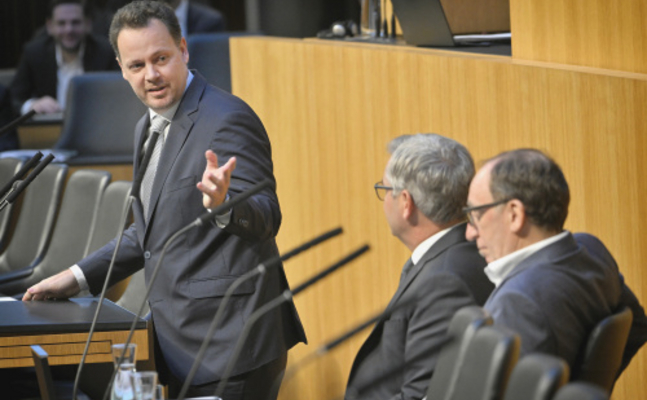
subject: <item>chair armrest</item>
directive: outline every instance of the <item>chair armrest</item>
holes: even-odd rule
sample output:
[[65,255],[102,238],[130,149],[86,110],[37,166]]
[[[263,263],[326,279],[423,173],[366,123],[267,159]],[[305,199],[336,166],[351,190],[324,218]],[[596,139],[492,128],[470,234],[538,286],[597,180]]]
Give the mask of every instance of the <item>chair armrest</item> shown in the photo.
[[29,276],[33,273],[34,269],[33,267],[27,267],[22,269],[6,273],[0,275],[0,285],[24,278]]

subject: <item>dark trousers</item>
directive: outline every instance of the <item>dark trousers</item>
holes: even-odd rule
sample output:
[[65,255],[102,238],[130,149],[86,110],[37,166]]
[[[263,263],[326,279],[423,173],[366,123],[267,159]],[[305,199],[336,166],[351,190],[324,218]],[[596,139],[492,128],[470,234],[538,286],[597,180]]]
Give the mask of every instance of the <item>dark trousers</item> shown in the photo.
[[[223,400],[276,400],[287,362],[287,353],[284,353],[281,357],[253,370],[229,378],[224,391],[221,396]],[[220,382],[217,381],[197,386],[190,386],[188,391],[186,397],[190,397],[213,396]],[[169,374],[168,391],[169,399],[177,398],[184,382]]]

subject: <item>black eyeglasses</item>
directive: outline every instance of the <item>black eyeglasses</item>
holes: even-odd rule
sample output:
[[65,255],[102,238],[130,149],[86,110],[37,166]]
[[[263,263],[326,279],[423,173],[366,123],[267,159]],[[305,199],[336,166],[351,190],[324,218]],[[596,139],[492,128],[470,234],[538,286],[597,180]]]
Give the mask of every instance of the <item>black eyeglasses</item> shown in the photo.
[[383,185],[383,181],[380,181],[374,185],[375,192],[377,196],[380,201],[384,201],[387,191],[393,190],[394,188],[393,187],[385,186]]
[[[467,217],[469,223],[473,226],[475,226],[475,224],[480,218],[486,210],[499,205],[506,203],[512,199],[503,199],[498,201],[482,205],[470,207],[466,207],[461,210],[465,213]],[[472,213],[475,211],[481,211],[481,214],[476,218]]]

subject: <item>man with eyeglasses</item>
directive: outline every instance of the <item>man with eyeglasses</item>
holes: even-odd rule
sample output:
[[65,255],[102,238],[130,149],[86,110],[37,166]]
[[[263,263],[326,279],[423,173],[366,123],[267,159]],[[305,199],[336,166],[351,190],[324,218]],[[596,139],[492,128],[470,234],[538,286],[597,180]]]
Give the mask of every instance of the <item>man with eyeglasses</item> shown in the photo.
[[[378,322],[359,351],[351,369],[346,395],[346,399],[420,399],[424,396],[451,318],[456,311],[464,306],[483,305],[493,287],[483,272],[485,264],[474,245],[465,240],[466,223],[462,208],[466,201],[469,183],[474,173],[473,161],[465,147],[453,140],[434,134],[403,135],[388,144],[391,157],[385,169],[383,180],[375,185],[376,194],[384,203],[384,213],[392,232],[412,253],[411,259],[403,267],[399,286],[388,307],[395,311]],[[398,370],[393,375],[375,382],[376,377],[389,370]],[[357,394],[358,388],[366,386],[370,388]],[[406,301],[410,298],[416,298],[412,304]]]
[[576,364],[578,355],[590,332],[597,323],[626,304],[634,311],[634,324],[632,332],[643,336],[626,350],[623,369],[645,340],[645,318],[644,311],[623,281],[615,262],[601,242],[589,234],[574,235],[563,229],[570,199],[569,187],[560,168],[550,157],[535,149],[521,149],[503,153],[486,162],[473,179],[469,189],[468,206],[464,209],[469,221],[466,238],[476,242],[480,254],[488,261],[485,272],[496,287],[484,307],[493,317],[495,324],[505,326],[517,332],[521,339],[521,353],[542,352],[560,356],[572,367]]

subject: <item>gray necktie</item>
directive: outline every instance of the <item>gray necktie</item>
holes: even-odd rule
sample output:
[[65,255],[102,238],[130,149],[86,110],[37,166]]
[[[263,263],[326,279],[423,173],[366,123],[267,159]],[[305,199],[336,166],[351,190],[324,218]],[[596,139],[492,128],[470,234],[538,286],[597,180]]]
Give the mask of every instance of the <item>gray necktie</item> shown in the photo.
[[164,136],[163,131],[170,122],[160,116],[156,116],[153,120],[151,124],[149,137],[144,145],[148,152],[148,145],[155,132],[157,132],[159,136],[154,147],[142,181],[140,195],[145,219],[148,220],[148,211],[150,203],[150,199],[157,168],[164,144]]
[[408,259],[404,266],[403,265],[400,281],[400,285],[402,284],[405,279],[407,274],[413,266],[414,265],[411,259],[412,258]]

